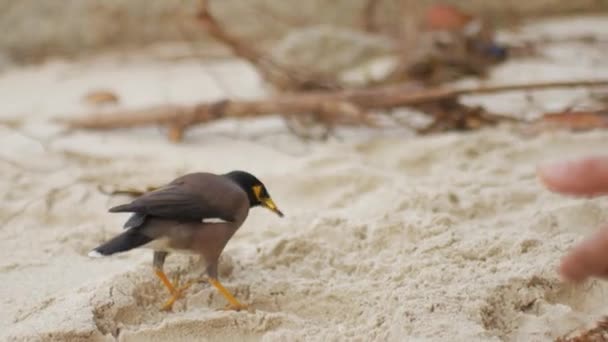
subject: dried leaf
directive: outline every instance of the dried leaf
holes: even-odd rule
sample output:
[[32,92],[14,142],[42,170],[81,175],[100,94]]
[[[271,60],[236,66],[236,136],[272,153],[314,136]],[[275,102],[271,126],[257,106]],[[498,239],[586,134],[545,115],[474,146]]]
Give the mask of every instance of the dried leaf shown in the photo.
[[107,104],[115,104],[119,102],[119,97],[111,91],[107,90],[94,90],[84,95],[83,100],[89,104],[97,106]]

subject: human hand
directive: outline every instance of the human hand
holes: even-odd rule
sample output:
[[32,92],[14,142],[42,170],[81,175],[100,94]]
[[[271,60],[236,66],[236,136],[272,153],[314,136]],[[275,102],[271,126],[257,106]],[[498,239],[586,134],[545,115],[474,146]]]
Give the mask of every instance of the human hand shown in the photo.
[[[608,195],[608,157],[594,157],[540,166],[538,172],[540,179],[549,190],[559,193],[587,197]],[[597,232],[574,247],[561,261],[560,272],[566,280],[576,282],[582,281],[589,277],[601,277],[608,278],[608,225],[605,225]]]

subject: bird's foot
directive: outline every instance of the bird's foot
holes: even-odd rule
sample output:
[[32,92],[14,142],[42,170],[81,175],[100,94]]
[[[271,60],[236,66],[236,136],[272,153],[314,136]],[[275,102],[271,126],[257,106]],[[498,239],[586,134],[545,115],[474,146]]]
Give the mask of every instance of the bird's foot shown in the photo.
[[175,288],[174,292],[171,294],[171,298],[169,298],[161,308],[162,311],[171,311],[174,304],[178,299],[183,298],[185,293],[187,289],[192,285],[189,283],[179,288]]
[[208,278],[202,277],[203,278],[199,278],[193,281],[196,283],[201,284],[205,283],[209,284],[210,283]]
[[174,282],[175,286],[174,286],[172,291],[171,292],[171,298],[169,298],[161,308],[162,311],[171,311],[174,304],[178,299],[183,298],[185,293],[192,284],[192,282],[186,282],[183,286],[179,287],[178,285],[180,280],[179,279],[179,274],[175,277]]
[[223,310],[230,310],[237,311],[246,310],[251,312],[252,310],[249,309],[249,305],[240,303],[220,282],[217,278],[211,277],[208,280],[209,283],[215,287],[218,291],[229,303]]
[[249,311],[250,307],[248,304],[236,303],[232,304],[231,302],[231,304],[227,304],[222,310],[227,311]]

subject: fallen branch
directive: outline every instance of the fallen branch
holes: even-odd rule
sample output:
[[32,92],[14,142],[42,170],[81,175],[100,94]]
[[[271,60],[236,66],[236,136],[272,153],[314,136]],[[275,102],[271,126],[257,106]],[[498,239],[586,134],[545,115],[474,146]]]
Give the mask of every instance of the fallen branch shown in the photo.
[[372,33],[378,33],[378,28],[375,22],[375,17],[380,0],[367,0],[363,8],[361,19],[361,24],[362,28],[365,32]]
[[250,62],[260,73],[264,80],[275,86],[279,90],[304,91],[318,89],[336,89],[340,87],[336,80],[326,75],[298,70],[282,65],[267,55],[262,53],[249,44],[228,32],[211,13],[209,7],[208,0],[201,0],[199,9],[197,14],[197,18],[209,35],[229,48],[235,56],[242,58]]
[[531,122],[527,126],[523,127],[522,133],[526,135],[531,136],[544,132],[558,130],[564,130],[581,132],[598,129],[608,129],[608,109],[602,108],[603,109],[583,110],[574,110],[568,109],[563,111],[551,113],[546,113],[539,118]]
[[98,185],[97,190],[101,193],[109,196],[113,196],[124,195],[132,197],[137,197],[141,196],[146,193],[153,191],[159,188],[158,186],[148,186],[142,189],[128,188],[116,188],[112,190],[106,190],[102,185]]
[[[289,116],[303,114],[323,114],[325,121],[346,124],[360,124],[365,121],[366,111],[421,105],[466,95],[485,94],[514,91],[537,90],[576,87],[608,86],[608,80],[598,80],[596,81],[572,81],[473,87],[420,89],[408,84],[402,84],[362,89],[331,91],[321,91],[298,93],[287,93],[267,99],[253,100],[225,100],[191,106],[163,106],[137,110],[98,114],[82,118],[58,119],[63,123],[74,129],[95,129],[99,130],[154,125],[164,125],[181,132],[190,126],[222,118],[239,118],[278,115]],[[171,140],[181,140],[181,133]]]

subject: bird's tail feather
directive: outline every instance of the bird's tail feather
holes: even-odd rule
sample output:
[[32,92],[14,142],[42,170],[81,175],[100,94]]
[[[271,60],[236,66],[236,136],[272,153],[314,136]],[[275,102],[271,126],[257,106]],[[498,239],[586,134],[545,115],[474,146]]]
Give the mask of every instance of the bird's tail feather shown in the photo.
[[129,211],[132,209],[132,204],[130,203],[126,204],[120,205],[110,208],[108,211],[113,213]]
[[153,240],[152,238],[143,234],[136,230],[132,229],[124,232],[92,250],[88,255],[91,257],[99,257],[106,256],[121,252],[127,251],[145,244]]

